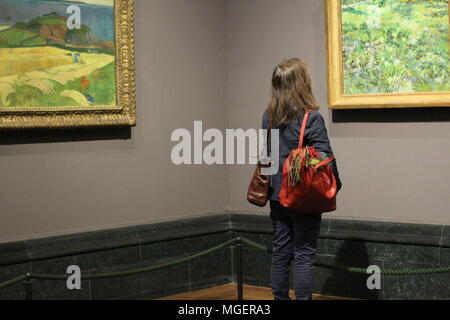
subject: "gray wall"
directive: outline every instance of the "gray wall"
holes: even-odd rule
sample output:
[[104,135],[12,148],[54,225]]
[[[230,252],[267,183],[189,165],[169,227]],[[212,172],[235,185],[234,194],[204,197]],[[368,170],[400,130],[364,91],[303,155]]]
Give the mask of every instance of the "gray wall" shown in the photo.
[[[203,120],[205,128],[259,128],[261,115],[269,99],[269,79],[273,68],[282,58],[294,56],[302,57],[310,61],[316,96],[323,107],[321,112],[326,119],[344,185],[338,201],[339,210],[330,216],[338,218],[450,224],[448,188],[450,179],[448,164],[450,145],[448,123],[330,123],[330,113],[326,108],[326,76],[323,9],[323,1],[314,0],[136,0],[138,109],[138,126],[132,130],[132,139],[0,145],[0,242],[10,241],[203,215],[226,210],[262,212],[246,203],[245,194],[253,166],[173,166],[170,161],[171,133],[176,128],[192,128],[194,120]],[[431,161],[423,155],[432,155]]]
[[[314,84],[314,91],[322,107],[321,112],[326,121],[344,186],[338,200],[338,211],[328,216],[333,218],[450,224],[449,170],[450,148],[450,127],[448,122],[384,123],[331,123],[331,112],[326,107],[326,59],[324,9],[324,1],[318,0],[231,0],[227,2],[226,12],[228,79],[228,107],[230,127],[259,127],[261,116],[269,98],[270,78],[273,69],[283,58],[302,57],[309,62]],[[232,209],[240,211],[259,211],[245,202],[244,194],[253,168],[233,167],[230,171],[230,195]]]
[[177,128],[193,128],[193,120],[204,120],[204,127],[226,128],[226,61],[224,37],[224,2],[217,0],[136,0],[138,111],[138,126],[132,130],[132,139],[126,140],[0,145],[0,242],[128,225],[200,215],[225,210],[228,204],[228,167],[177,167],[171,164],[170,153],[172,146],[170,139],[172,131]]

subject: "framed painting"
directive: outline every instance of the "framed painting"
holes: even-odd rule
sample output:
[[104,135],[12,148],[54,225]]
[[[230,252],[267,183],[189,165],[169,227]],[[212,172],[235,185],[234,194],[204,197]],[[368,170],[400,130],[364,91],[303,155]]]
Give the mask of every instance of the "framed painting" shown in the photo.
[[0,0],[0,129],[57,128],[104,126],[133,126],[136,122],[134,51],[134,0]]
[[328,101],[330,109],[375,108],[418,107],[427,107],[450,106],[449,0],[326,0],[326,8],[328,65]]

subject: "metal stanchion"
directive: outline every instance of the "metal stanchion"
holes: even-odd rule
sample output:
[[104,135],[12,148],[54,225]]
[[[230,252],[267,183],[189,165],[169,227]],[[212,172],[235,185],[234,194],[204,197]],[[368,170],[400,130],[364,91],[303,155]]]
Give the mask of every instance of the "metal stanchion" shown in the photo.
[[32,300],[32,278],[30,273],[27,273],[26,276],[26,280],[23,282],[25,287],[25,299],[28,300]]
[[242,243],[239,237],[237,244],[234,247],[234,252],[235,270],[235,274],[237,286],[237,300],[243,300],[243,269],[242,248]]

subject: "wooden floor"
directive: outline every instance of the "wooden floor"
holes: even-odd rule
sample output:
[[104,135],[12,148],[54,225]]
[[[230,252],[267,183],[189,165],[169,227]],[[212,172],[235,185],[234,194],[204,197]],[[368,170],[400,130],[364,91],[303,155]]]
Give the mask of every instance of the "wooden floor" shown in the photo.
[[[229,284],[211,288],[172,296],[160,299],[158,300],[236,300],[237,296],[236,289],[236,284]],[[274,300],[270,288],[257,287],[245,285],[244,288],[244,300]],[[350,300],[345,298],[325,296],[314,294],[313,296],[313,300]],[[295,294],[291,290],[290,295],[292,299],[295,299]]]

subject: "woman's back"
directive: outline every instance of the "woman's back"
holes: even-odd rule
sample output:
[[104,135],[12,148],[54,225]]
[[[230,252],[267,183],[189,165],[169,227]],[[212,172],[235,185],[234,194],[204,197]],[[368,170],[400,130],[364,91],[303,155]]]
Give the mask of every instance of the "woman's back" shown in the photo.
[[[321,225],[321,212],[307,214],[295,211],[282,206],[279,201],[279,194],[281,186],[283,165],[292,150],[298,148],[301,126],[306,110],[311,111],[306,125],[304,146],[314,146],[323,158],[329,158],[333,153],[323,118],[317,110],[319,109],[311,89],[311,80],[305,61],[298,59],[290,59],[282,62],[275,68],[272,79],[272,98],[268,107],[263,116],[262,128],[267,129],[270,121],[272,129],[279,129],[279,157],[271,161],[278,161],[278,174],[271,176],[270,181],[272,193],[270,197],[271,217],[273,222],[274,232],[272,263],[272,289],[275,299],[289,299],[289,271],[291,267],[291,261],[294,260],[294,285],[297,299],[311,299],[314,258]],[[337,168],[336,160],[331,163],[339,190],[341,185]],[[277,153],[272,150],[272,155]]]
[[[271,181],[272,193],[270,199],[275,201],[279,201],[278,194],[281,187],[283,165],[286,159],[292,150],[297,148],[299,143],[300,133],[301,126],[305,113],[303,110],[298,112],[297,116],[292,119],[288,125],[280,127],[272,126],[273,129],[279,129],[279,169],[278,174],[271,176]],[[323,159],[330,157],[333,153],[324,120],[322,116],[317,110],[313,110],[309,116],[305,132],[305,140],[304,145],[314,146],[321,154]],[[263,116],[262,125],[262,129],[268,129],[270,114],[267,109]],[[338,189],[342,188],[337,167],[336,161],[335,159],[332,163],[333,170],[338,184]],[[277,159],[273,159],[273,161],[277,161]]]

